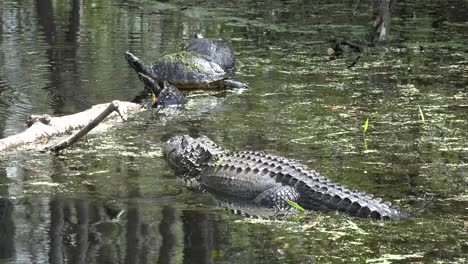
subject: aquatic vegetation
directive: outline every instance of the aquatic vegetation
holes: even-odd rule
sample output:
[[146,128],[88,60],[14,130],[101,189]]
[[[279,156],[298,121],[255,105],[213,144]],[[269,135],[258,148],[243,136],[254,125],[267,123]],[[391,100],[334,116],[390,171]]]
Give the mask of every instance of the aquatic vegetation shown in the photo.
[[194,57],[205,58],[206,60],[206,56],[199,54],[195,52],[187,51],[178,51],[180,52],[170,53],[165,55],[159,60],[162,62],[179,62],[191,69],[193,69],[199,72],[202,70],[202,65],[201,65],[194,60],[193,59]]
[[[17,0],[7,0],[0,3],[4,33],[1,38],[0,125],[5,135],[24,128],[24,117],[32,113],[71,114],[89,105],[115,98],[130,98],[140,83],[136,78],[128,78],[121,54],[130,47],[142,53],[142,58],[154,58],[177,49],[198,30],[213,38],[229,39],[239,59],[238,76],[251,84],[252,89],[243,94],[221,93],[190,93],[188,108],[174,118],[158,113],[137,115],[126,124],[90,137],[62,156],[35,154],[37,149],[23,149],[1,158],[0,197],[11,200],[14,215],[1,210],[3,230],[17,233],[2,237],[6,254],[9,247],[20,260],[33,262],[62,252],[63,258],[85,257],[90,263],[99,259],[109,262],[157,262],[158,258],[173,257],[174,263],[201,254],[214,263],[466,263],[466,192],[468,153],[468,94],[466,1],[451,1],[448,9],[446,1],[409,1],[397,7],[403,16],[393,19],[387,46],[369,49],[351,70],[347,70],[354,56],[345,56],[331,61],[326,54],[327,40],[331,34],[359,37],[365,34],[372,2],[361,1],[361,8],[350,24],[351,3],[347,1],[255,1],[203,1],[195,4],[185,1],[160,2],[156,1],[100,1],[94,8],[90,0],[70,4],[53,1],[51,12],[37,12],[48,6],[26,5]],[[396,223],[367,221],[332,213],[301,212],[291,220],[257,220],[233,215],[214,204],[206,193],[192,193],[168,171],[160,150],[162,138],[182,132],[205,133],[217,137],[226,147],[254,150],[266,150],[302,161],[333,179],[393,201],[412,213],[411,220]],[[127,210],[121,216],[123,223],[99,225],[100,218],[120,214],[120,209]],[[72,246],[85,242],[89,247]],[[69,240],[82,237],[82,241]]]
[[369,125],[369,119],[368,117],[365,121],[364,125],[363,126],[363,133],[365,134],[367,132]]
[[425,119],[424,114],[420,106],[418,106],[419,112],[419,114],[421,118],[422,123],[425,124]]
[[305,209],[297,203],[292,201],[288,199],[284,199],[284,201],[294,208],[301,212],[305,212]]

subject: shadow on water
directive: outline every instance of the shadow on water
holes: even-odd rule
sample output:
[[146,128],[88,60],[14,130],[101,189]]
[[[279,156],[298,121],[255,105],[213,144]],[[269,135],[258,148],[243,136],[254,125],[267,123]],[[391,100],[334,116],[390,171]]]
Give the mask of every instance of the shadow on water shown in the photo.
[[[126,50],[133,50],[148,61],[179,49],[198,31],[209,37],[225,39],[236,53],[238,63],[236,80],[247,82],[253,88],[243,93],[227,92],[194,92],[189,94],[187,108],[182,112],[138,113],[128,123],[99,127],[84,140],[58,156],[39,153],[32,146],[4,154],[0,160],[0,263],[349,263],[466,262],[467,248],[466,196],[468,151],[467,139],[468,63],[466,1],[398,1],[387,45],[367,50],[352,70],[346,68],[356,58],[350,53],[331,61],[326,52],[330,35],[343,35],[353,39],[363,37],[376,10],[372,3],[362,1],[354,17],[352,3],[331,1],[243,1],[165,2],[145,0],[123,1],[44,0],[36,1],[3,0],[0,4],[0,133],[2,137],[22,131],[27,115],[43,113],[59,115],[77,112],[91,105],[116,99],[131,100],[141,91],[141,84],[122,56]],[[299,160],[335,181],[389,200],[411,212],[413,217],[409,221],[383,222],[352,218],[344,215],[308,212],[290,220],[261,220],[233,215],[217,206],[209,194],[192,191],[168,169],[161,152],[162,141],[177,133],[204,134],[231,150],[263,150]],[[364,134],[362,126],[368,117],[370,129]]]

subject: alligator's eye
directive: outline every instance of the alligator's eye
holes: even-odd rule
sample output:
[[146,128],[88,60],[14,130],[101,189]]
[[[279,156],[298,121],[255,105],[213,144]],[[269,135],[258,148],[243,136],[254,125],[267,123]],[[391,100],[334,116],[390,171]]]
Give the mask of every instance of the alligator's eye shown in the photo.
[[182,148],[186,148],[188,144],[188,142],[186,138],[184,136],[181,140],[180,144]]

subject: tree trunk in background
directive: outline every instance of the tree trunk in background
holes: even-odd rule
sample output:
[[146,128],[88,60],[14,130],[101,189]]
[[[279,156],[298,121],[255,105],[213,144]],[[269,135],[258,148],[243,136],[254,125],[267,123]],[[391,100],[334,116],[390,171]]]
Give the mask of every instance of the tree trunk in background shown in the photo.
[[64,224],[63,201],[57,199],[53,199],[50,203],[50,219],[51,219],[49,231],[50,240],[49,261],[52,264],[60,264],[64,263],[64,255],[65,253],[63,247]]
[[89,228],[89,201],[76,201],[75,206],[77,215],[76,242],[76,248],[75,253],[73,257],[73,263],[84,264],[88,263],[87,260],[89,245],[89,240],[88,236]]
[[162,210],[162,220],[159,226],[159,230],[162,237],[162,243],[159,252],[159,256],[158,263],[176,263],[176,245],[177,239],[174,230],[173,226],[175,225],[176,221],[175,208],[168,206],[164,206]]
[[134,203],[130,203],[130,205],[127,211],[127,231],[126,235],[127,249],[125,259],[125,263],[130,264],[142,264],[147,263],[147,250],[145,246],[146,224],[141,210],[138,205]]
[[185,211],[183,215],[184,243],[184,263],[188,264],[191,263],[212,263],[213,256],[212,255],[215,249],[215,241],[214,223],[210,218],[210,214],[205,212]]

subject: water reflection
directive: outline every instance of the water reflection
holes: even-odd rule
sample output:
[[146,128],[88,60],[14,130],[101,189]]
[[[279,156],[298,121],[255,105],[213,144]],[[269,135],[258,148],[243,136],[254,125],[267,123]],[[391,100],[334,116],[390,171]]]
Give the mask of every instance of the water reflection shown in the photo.
[[[250,83],[252,89],[244,94],[220,93],[191,93],[186,110],[176,115],[142,114],[126,124],[80,143],[58,158],[26,149],[6,154],[0,160],[0,261],[24,263],[153,263],[157,262],[188,263],[236,262],[255,263],[345,262],[384,261],[393,256],[416,262],[462,262],[467,249],[461,238],[465,237],[467,138],[467,114],[466,109],[468,77],[466,37],[468,32],[465,0],[398,2],[387,47],[369,50],[351,71],[346,68],[352,58],[344,56],[331,62],[325,52],[329,35],[345,35],[352,39],[364,36],[374,10],[371,2],[362,1],[355,16],[351,16],[353,2],[319,1],[206,1],[198,3],[162,1],[2,0],[0,6],[0,135],[7,136],[23,130],[26,117],[32,113],[67,114],[82,110],[90,105],[115,99],[132,100],[141,90],[141,85],[122,57],[126,50],[134,50],[147,60],[156,59],[162,54],[178,50],[197,32],[229,42],[239,61],[236,79]],[[380,224],[331,214],[307,214],[301,222],[254,222],[220,211],[206,196],[188,191],[167,168],[160,154],[161,143],[166,136],[186,132],[209,135],[231,150],[264,150],[297,159],[337,181],[395,202],[414,211],[414,218],[408,222]],[[370,122],[366,148],[363,143],[362,125],[368,116]],[[418,105],[425,112],[425,124],[420,120]]]
[[[45,221],[50,225],[45,229],[33,230],[29,229],[32,235],[24,238],[32,241],[20,241],[19,245],[27,242],[31,247],[29,252],[21,250],[21,255],[16,258],[15,239],[15,225],[13,219],[13,203],[7,199],[0,199],[0,260],[20,260],[24,262],[57,263],[194,263],[212,263],[213,253],[220,250],[219,245],[229,243],[217,231],[217,219],[216,214],[191,210],[181,211],[171,206],[162,206],[156,215],[151,216],[143,212],[144,208],[136,204],[129,206],[124,213],[120,215],[116,207],[107,205],[103,203],[85,200],[65,199],[61,197],[53,197],[48,205],[37,209],[50,211],[41,213],[43,219],[37,219],[31,214],[30,222]],[[33,245],[34,241],[38,241],[49,250],[45,252],[38,252],[42,245]]]
[[[76,99],[75,95],[79,94],[81,90],[81,81],[79,65],[78,50],[80,46],[79,42],[81,21],[82,3],[80,0],[75,0],[71,1],[69,14],[65,16],[69,21],[59,21],[59,26],[57,25],[56,17],[51,0],[37,0],[36,6],[39,25],[43,32],[47,46],[46,50],[49,75],[50,84],[42,88],[50,91],[47,96],[49,104],[55,114],[64,112],[64,108],[69,101],[81,106],[80,108],[90,107],[91,103]],[[74,93],[70,96],[68,84],[73,86]],[[58,26],[63,27],[57,30]]]
[[[3,198],[0,198],[0,256],[0,260],[14,260],[16,255],[15,246],[15,226],[13,218],[13,214],[14,206],[11,200]],[[6,193],[1,192],[1,195],[5,195]]]

